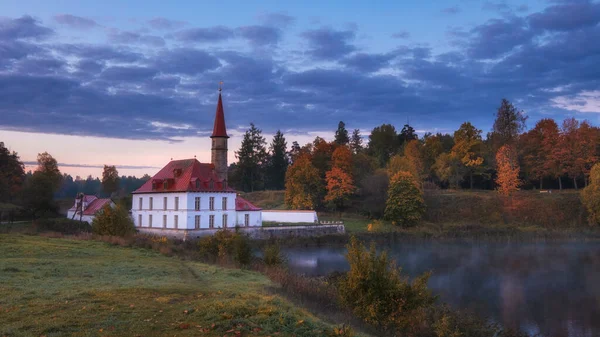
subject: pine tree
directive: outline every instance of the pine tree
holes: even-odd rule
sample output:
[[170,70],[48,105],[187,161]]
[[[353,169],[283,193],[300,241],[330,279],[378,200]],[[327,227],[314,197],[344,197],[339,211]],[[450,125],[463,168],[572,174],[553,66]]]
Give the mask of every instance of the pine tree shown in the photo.
[[348,134],[348,132],[345,127],[345,123],[341,120],[338,125],[338,128],[335,133],[335,138],[334,142],[339,145],[346,145],[348,144],[350,140]]
[[519,135],[525,128],[525,124],[527,117],[524,113],[513,106],[513,104],[506,99],[502,99],[501,106],[497,109],[496,118],[493,127],[493,131],[491,135],[494,153],[502,146],[508,144],[515,145]]
[[240,173],[242,189],[247,192],[256,190],[264,187],[264,177],[263,170],[266,163],[267,156],[266,145],[266,140],[262,135],[262,131],[256,127],[252,122],[251,127],[245,132],[241,145],[240,150],[236,152]]
[[289,159],[287,153],[287,143],[282,132],[278,130],[273,139],[270,145],[270,151],[268,163],[267,174],[268,188],[271,189],[280,190],[285,188],[285,176],[289,163]]
[[399,135],[400,144],[402,145],[412,140],[416,140],[419,138],[418,137],[413,127],[408,124],[405,124],[402,129]]
[[359,129],[354,129],[350,140],[350,148],[354,154],[357,154],[363,150],[363,140]]

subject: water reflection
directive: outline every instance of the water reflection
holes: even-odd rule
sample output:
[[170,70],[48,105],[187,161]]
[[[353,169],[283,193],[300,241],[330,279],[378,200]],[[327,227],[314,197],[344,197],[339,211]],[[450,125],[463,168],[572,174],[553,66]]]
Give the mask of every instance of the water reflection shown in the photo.
[[[600,243],[447,243],[424,242],[418,243],[402,243],[388,248],[392,256],[408,275],[415,276],[429,270],[434,271],[428,285],[446,302],[455,307],[472,310],[500,322],[508,327],[518,328],[533,334],[562,337],[600,336]],[[325,275],[334,271],[344,271],[348,269],[344,256],[345,248],[305,248],[285,250],[292,270],[309,275]]]

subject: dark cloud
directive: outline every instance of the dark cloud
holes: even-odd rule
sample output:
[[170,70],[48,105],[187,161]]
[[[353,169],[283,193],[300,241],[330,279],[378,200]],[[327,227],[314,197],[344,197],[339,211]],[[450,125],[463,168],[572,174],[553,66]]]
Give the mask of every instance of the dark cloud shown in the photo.
[[148,21],[148,24],[151,28],[159,30],[170,30],[180,28],[186,25],[186,23],[182,21],[172,20],[161,17],[157,17],[152,19]]
[[53,30],[49,28],[40,25],[40,22],[30,16],[26,15],[16,19],[4,18],[0,18],[0,40],[31,39],[43,39],[54,33]]
[[173,35],[177,40],[185,42],[196,42],[200,43],[213,42],[221,42],[230,39],[234,37],[234,30],[224,26],[214,26],[216,27],[204,28],[191,28],[178,31],[173,34]]
[[4,41],[0,43],[0,60],[20,59],[26,57],[30,55],[36,54],[42,51],[42,48],[32,44],[19,41]]
[[94,20],[78,16],[67,14],[62,14],[54,16],[54,20],[59,23],[77,29],[89,29],[94,28],[98,25]]
[[453,14],[458,14],[461,10],[458,6],[452,6],[454,7],[450,7],[442,9],[442,13],[446,14],[455,15]]
[[535,29],[553,30],[562,31],[594,26],[600,22],[600,3],[593,3],[589,1],[574,1],[566,3],[554,5],[547,8],[541,12],[532,14],[528,17],[530,25]]
[[479,59],[491,59],[500,57],[514,49],[514,48],[529,42],[533,38],[534,34],[528,27],[525,19],[517,17],[503,19],[492,19],[482,25],[477,26],[471,30],[467,50],[472,57]]
[[253,46],[259,46],[276,45],[279,41],[281,37],[281,31],[277,28],[270,27],[266,26],[261,26],[256,25],[252,26],[247,26],[239,27],[236,31],[241,37],[249,41]]
[[121,31],[111,31],[108,36],[109,41],[120,44],[141,44],[156,47],[161,47],[165,46],[165,42],[163,38],[158,36],[146,35],[142,35],[138,33],[133,32]]
[[398,39],[406,39],[410,38],[410,33],[406,31],[402,31],[392,34],[392,37]]
[[105,69],[100,75],[101,79],[112,81],[120,81],[133,82],[144,81],[152,78],[159,72],[155,69],[147,67],[131,66],[127,67],[121,66],[114,66]]
[[127,49],[113,47],[105,45],[75,44],[63,44],[61,45],[56,45],[55,48],[56,51],[65,55],[73,56],[86,59],[91,59],[99,61],[106,61],[125,62],[129,63],[136,62],[140,62],[146,58],[141,53],[133,52]]
[[357,53],[341,60],[342,64],[349,68],[355,69],[355,70],[368,73],[377,71],[387,66],[389,62],[393,57],[391,54],[377,54]]
[[206,71],[215,69],[219,67],[220,63],[218,59],[205,51],[196,49],[183,48],[165,51],[159,54],[155,61],[155,65],[164,73],[181,74],[194,75],[202,73]]
[[295,22],[295,18],[289,15],[282,13],[268,13],[259,15],[259,19],[267,26],[275,27],[280,28],[285,28],[291,25]]
[[356,47],[348,42],[355,38],[355,32],[351,31],[339,31],[327,28],[322,28],[320,29],[307,31],[301,34],[309,43],[309,54],[313,56],[314,58],[324,60],[330,60],[342,57],[356,50]]

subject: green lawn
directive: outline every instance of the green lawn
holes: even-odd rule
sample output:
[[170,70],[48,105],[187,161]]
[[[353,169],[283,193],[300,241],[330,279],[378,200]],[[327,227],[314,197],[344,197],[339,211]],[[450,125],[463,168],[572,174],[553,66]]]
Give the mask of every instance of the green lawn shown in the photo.
[[274,285],[259,273],[234,269],[228,269],[164,256],[150,250],[117,247],[102,242],[59,239],[13,234],[0,234],[0,328],[0,336],[239,336],[265,336],[269,335],[290,336],[321,336],[330,326],[304,310],[296,308],[285,299],[269,293],[267,288]]

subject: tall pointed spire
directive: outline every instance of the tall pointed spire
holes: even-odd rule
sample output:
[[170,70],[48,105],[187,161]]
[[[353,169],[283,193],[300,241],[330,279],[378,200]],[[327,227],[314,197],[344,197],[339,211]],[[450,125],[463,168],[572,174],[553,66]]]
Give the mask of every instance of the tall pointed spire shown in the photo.
[[220,82],[219,88],[219,92],[218,101],[216,112],[214,123],[213,134],[212,132],[211,138],[218,137],[222,137],[229,138],[226,132],[226,127],[225,123],[224,112],[221,93],[222,89],[221,85],[224,82]]

